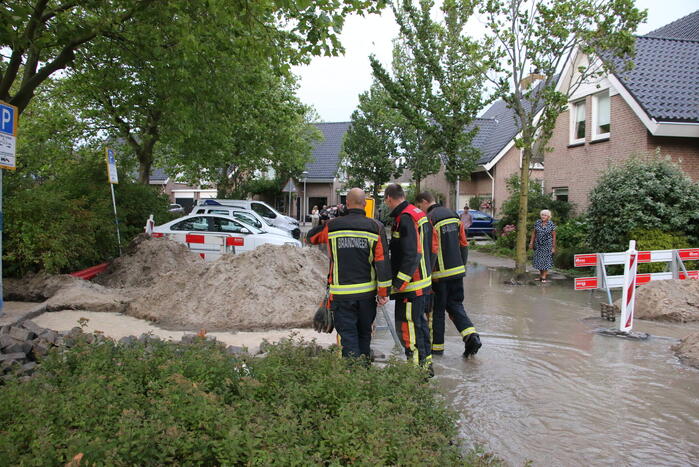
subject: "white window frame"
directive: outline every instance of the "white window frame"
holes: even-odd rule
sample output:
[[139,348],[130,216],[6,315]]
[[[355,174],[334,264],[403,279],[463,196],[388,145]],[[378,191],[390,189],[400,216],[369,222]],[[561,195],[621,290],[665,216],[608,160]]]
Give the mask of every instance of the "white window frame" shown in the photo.
[[611,128],[611,97],[608,89],[592,96],[591,115],[592,125],[591,139],[592,141],[603,139],[608,139],[610,136],[610,132],[598,133],[598,110],[599,106],[598,101],[601,96],[606,95],[609,100],[609,112],[610,130]]
[[[577,126],[577,122],[576,118],[578,106],[582,105],[584,109],[585,123],[587,123],[587,106],[585,98],[578,100],[569,103],[570,113],[570,126],[569,143],[574,144],[585,143],[585,135],[581,138],[576,138]],[[587,125],[585,129],[585,134],[587,134]]]
[[552,188],[552,192],[553,198],[557,200],[559,195],[565,195],[569,200],[569,189],[568,185],[563,187],[554,187]]

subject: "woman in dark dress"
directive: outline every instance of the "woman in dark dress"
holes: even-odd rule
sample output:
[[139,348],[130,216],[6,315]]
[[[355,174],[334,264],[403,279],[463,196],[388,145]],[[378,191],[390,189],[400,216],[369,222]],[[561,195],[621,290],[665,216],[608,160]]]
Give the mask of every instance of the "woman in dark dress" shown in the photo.
[[533,229],[529,247],[534,249],[533,266],[540,271],[539,281],[548,282],[548,270],[553,267],[553,256],[556,246],[556,226],[551,220],[551,212],[543,209],[540,213],[540,219],[536,221]]

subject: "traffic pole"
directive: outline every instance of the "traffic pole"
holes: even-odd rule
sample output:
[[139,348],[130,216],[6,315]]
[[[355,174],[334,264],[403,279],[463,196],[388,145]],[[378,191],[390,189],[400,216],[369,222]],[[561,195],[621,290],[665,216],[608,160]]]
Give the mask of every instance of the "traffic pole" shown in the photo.
[[113,202],[113,208],[114,212],[116,229],[118,244],[119,256],[123,255],[122,254],[121,247],[120,234],[119,223],[117,214],[115,198],[114,185],[110,183],[111,193],[112,198]]
[[635,294],[637,267],[638,252],[636,250],[636,244],[635,240],[629,240],[629,248],[626,252],[626,260],[624,266],[624,274],[621,304],[621,317],[619,325],[619,331],[625,333],[630,333],[633,325],[633,319],[635,299]]
[[3,170],[0,169],[0,318],[6,314],[3,311],[4,305],[4,301],[3,296],[4,292],[3,288],[2,271],[2,239],[4,228],[4,214],[2,208],[2,193],[3,189],[2,185],[3,177]]

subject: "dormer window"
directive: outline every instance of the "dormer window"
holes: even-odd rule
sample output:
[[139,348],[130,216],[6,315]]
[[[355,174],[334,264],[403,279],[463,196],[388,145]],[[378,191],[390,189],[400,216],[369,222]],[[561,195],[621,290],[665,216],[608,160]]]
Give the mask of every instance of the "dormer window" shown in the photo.
[[610,134],[610,101],[609,90],[597,94],[592,97],[592,123],[593,131],[592,140],[609,138]]
[[582,100],[571,104],[571,128],[570,143],[573,144],[582,143],[585,141],[586,127],[586,116],[585,101]]

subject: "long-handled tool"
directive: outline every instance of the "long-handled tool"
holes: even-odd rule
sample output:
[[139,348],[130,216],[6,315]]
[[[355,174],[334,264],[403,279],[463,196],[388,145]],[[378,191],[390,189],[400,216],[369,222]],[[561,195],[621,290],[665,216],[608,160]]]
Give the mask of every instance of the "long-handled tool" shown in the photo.
[[[393,338],[395,346],[401,348],[402,346],[396,331],[394,324],[390,318],[389,314],[384,305],[379,305],[378,307],[381,311],[384,317],[386,324],[386,326],[389,330]],[[383,327],[377,327],[377,330],[383,330]]]

